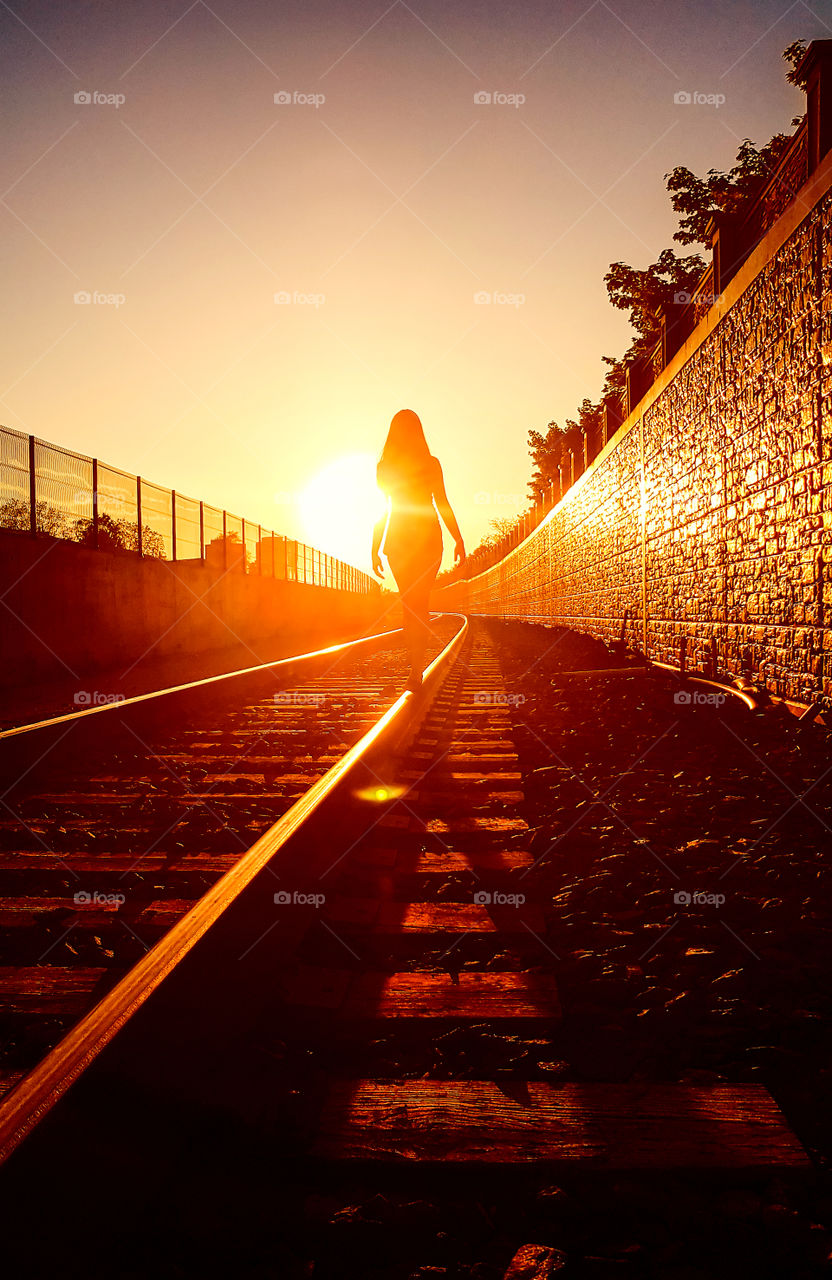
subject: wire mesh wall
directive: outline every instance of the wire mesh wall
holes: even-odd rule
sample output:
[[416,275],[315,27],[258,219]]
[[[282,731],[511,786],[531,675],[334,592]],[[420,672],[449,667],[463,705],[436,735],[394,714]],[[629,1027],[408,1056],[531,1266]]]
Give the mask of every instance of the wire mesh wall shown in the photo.
[[245,522],[244,535],[243,541],[245,550],[245,568],[247,573],[258,573],[258,547],[260,542],[261,530],[259,525],[255,525],[250,522]]
[[362,571],[254,523],[106,464],[0,425],[0,528],[37,537],[53,537],[112,552],[124,552],[162,560],[201,561],[223,572],[234,571],[362,593],[380,590],[374,580]]
[[98,462],[96,493],[97,491],[98,546],[117,549],[121,547],[134,552],[138,552],[138,488],[137,477]]
[[13,430],[4,430],[0,435],[0,492],[4,496],[0,512],[0,521],[7,528],[29,530],[31,521],[30,494],[29,437]]
[[173,541],[172,496],[171,492],[140,477],[139,482],[142,528],[142,553],[168,560],[173,558]]
[[91,537],[93,510],[93,460],[35,439],[33,462],[34,491],[36,496],[35,511],[35,524],[38,531],[57,537],[67,536],[81,542],[89,542]]
[[176,541],[176,559],[195,559],[201,557],[200,512],[200,503],[177,493],[175,497],[175,521],[174,525]]

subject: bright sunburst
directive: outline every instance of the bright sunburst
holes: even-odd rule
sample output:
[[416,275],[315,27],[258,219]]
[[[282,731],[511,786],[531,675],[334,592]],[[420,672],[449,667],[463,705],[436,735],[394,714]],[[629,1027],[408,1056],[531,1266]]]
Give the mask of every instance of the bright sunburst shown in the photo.
[[369,566],[373,524],[385,510],[385,501],[375,484],[377,457],[369,453],[355,453],[336,458],[316,475],[301,494],[299,502],[306,537],[309,543],[334,556],[362,567]]

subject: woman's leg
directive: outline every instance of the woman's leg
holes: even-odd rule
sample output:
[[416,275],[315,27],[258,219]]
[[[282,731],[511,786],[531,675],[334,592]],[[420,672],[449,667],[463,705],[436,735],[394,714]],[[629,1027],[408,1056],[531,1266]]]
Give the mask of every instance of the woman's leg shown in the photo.
[[431,634],[429,623],[429,598],[439,566],[440,561],[436,560],[427,565],[396,564],[391,561],[391,568],[399,588],[403,614],[403,627],[410,664],[412,683],[420,682],[428,640]]

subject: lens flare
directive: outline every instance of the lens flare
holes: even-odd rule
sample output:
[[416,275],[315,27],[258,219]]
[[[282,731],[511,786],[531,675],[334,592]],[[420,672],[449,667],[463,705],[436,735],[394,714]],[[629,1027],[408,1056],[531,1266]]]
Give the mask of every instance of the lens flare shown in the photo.
[[391,784],[376,784],[359,790],[355,794],[358,799],[377,804],[385,804],[394,801],[406,793],[408,788],[401,786],[395,786]]

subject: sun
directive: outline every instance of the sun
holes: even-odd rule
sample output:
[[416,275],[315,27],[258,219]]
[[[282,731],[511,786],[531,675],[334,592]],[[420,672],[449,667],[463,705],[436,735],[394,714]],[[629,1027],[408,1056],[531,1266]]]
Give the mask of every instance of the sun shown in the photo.
[[376,484],[376,456],[369,453],[353,453],[336,458],[315,476],[300,495],[299,504],[305,536],[310,544],[331,555],[365,569],[369,568],[373,525],[385,510],[385,501]]

